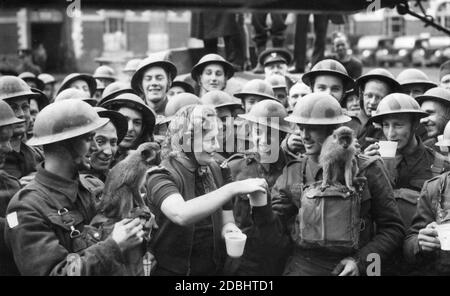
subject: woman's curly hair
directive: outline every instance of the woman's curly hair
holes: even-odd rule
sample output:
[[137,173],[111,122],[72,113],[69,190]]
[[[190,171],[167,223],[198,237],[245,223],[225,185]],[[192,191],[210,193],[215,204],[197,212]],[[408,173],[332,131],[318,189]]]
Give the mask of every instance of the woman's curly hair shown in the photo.
[[203,105],[189,105],[179,109],[172,119],[168,127],[165,139],[162,144],[162,148],[161,153],[162,159],[179,156],[183,152],[188,153],[192,151],[193,141],[195,135],[194,131],[201,131],[204,129],[204,125],[207,118],[213,116],[217,118],[216,112],[213,106]]

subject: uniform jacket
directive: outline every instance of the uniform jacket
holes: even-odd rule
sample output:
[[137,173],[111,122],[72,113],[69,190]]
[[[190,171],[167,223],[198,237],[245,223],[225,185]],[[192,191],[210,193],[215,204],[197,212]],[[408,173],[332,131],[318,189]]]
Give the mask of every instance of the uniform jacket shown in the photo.
[[[448,223],[450,219],[450,186],[450,173],[446,172],[425,182],[419,197],[416,213],[413,218],[411,227],[407,231],[406,237],[403,246],[405,258],[411,263],[415,263],[421,275],[422,274],[443,274],[442,263],[439,259],[440,253],[439,251],[432,253],[423,253],[419,251],[418,236],[419,231],[424,228],[429,224],[435,221],[439,224]],[[447,266],[446,274],[448,275],[449,271]]]
[[7,154],[7,155],[3,169],[9,174],[19,179],[31,173],[36,171],[36,166],[44,159],[43,154],[39,148],[29,146],[22,142],[20,146],[20,152],[12,151]]
[[[382,261],[397,247],[401,245],[404,235],[404,229],[397,205],[394,200],[392,188],[388,180],[387,173],[380,159],[374,159],[360,154],[357,158],[360,169],[367,165],[363,172],[367,180],[362,196],[360,216],[364,221],[360,236],[360,249],[352,256],[356,260],[361,274],[365,272],[367,263],[366,258],[371,253],[376,253],[380,255]],[[253,208],[253,220],[266,244],[278,244],[284,240],[287,235],[294,234],[296,225],[295,218],[299,210],[300,191],[298,186],[301,182],[301,161],[309,162],[307,157],[306,159],[293,161],[287,164],[272,190],[272,196],[271,205]],[[312,176],[317,181],[321,179],[320,171],[314,172],[309,170],[306,163],[306,174]]]
[[94,241],[99,235],[95,230],[85,227],[95,215],[94,200],[91,190],[102,185],[102,182],[94,178],[78,177],[74,180],[64,179],[45,170],[42,164],[39,164],[35,178],[12,198],[7,210],[7,216],[8,224],[5,230],[6,243],[13,252],[15,261],[19,270],[22,275],[69,275],[75,266],[68,261],[68,255],[76,253],[81,263],[80,275],[123,275],[123,260],[121,250],[115,241],[110,238],[102,242]]

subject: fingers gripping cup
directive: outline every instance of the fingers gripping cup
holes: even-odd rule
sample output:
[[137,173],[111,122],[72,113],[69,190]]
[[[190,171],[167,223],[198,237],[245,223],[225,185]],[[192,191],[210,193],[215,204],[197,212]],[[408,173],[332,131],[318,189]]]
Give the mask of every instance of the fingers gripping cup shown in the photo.
[[378,143],[380,156],[383,158],[395,158],[396,153],[397,149],[398,143],[394,141],[379,141]]
[[225,234],[225,240],[227,253],[230,257],[234,258],[238,258],[242,256],[244,251],[247,235],[241,232],[230,232]]
[[438,237],[440,241],[441,246],[441,250],[448,251],[450,251],[450,223],[446,224],[437,225],[436,228],[436,229],[438,233]]
[[258,191],[250,194],[248,194],[249,202],[252,207],[258,207],[265,206],[267,203],[267,197],[265,192]]

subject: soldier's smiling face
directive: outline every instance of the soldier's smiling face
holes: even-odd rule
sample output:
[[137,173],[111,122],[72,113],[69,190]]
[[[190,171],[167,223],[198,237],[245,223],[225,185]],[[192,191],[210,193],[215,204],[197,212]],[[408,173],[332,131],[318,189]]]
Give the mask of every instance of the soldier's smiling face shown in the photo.
[[319,155],[323,144],[330,133],[329,129],[325,126],[315,125],[303,125],[299,124],[300,138],[301,136],[305,149],[307,155]]

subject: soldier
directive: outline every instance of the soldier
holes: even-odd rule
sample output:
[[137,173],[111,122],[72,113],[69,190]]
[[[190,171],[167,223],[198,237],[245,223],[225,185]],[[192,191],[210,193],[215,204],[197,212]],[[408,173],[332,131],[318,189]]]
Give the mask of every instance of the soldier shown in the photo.
[[99,117],[93,108],[86,103],[79,100],[66,100],[62,102],[56,102],[43,109],[37,117],[35,124],[35,135],[30,141],[30,145],[42,145],[45,153],[45,162],[40,164],[35,178],[23,189],[15,194],[8,206],[6,219],[7,223],[5,233],[7,246],[12,250],[17,267],[22,275],[126,275],[127,271],[124,265],[124,252],[142,243],[144,233],[139,219],[125,219],[115,224],[111,236],[104,241],[98,243],[99,231],[88,232],[93,229],[85,227],[95,215],[94,201],[92,190],[98,185],[80,177],[78,173],[80,169],[86,169],[89,165],[89,153],[92,148],[93,131],[108,123],[109,119]]
[[70,88],[75,88],[84,91],[90,98],[94,97],[97,86],[96,85],[96,80],[89,74],[71,73],[64,78],[56,94],[56,95],[60,94],[63,90]]
[[222,57],[217,54],[208,54],[203,56],[192,69],[191,74],[192,79],[196,82],[197,86],[196,85],[197,93],[200,98],[206,93],[213,90],[223,90],[227,87],[227,82],[234,74],[234,69],[232,65]]
[[357,79],[355,87],[359,93],[361,110],[355,121],[352,125],[355,131],[362,150],[382,137],[382,131],[380,127],[373,125],[373,123],[368,120],[376,110],[379,103],[386,95],[395,92],[399,89],[399,84],[390,72],[382,68],[378,68],[370,71]]
[[240,100],[234,98],[226,92],[218,90],[214,90],[205,94],[200,100],[202,105],[211,105],[215,108],[217,115],[223,125],[220,129],[218,154],[222,156],[221,162],[232,155],[237,152],[234,124],[234,121],[237,116],[235,109],[241,109],[242,107]]
[[7,155],[3,169],[9,174],[19,179],[36,171],[36,166],[43,158],[43,154],[38,148],[32,147],[26,144],[26,133],[31,120],[30,109],[30,98],[37,97],[38,95],[32,91],[26,83],[18,77],[12,76],[2,76],[0,79],[0,100],[4,100],[13,110],[15,114],[19,119],[23,119],[24,123],[15,124],[13,127],[13,135],[11,141],[12,150]]
[[[238,115],[251,123],[251,137],[254,142],[255,151],[244,153],[236,153],[224,162],[222,166],[229,166],[234,181],[244,180],[250,178],[264,178],[267,182],[270,191],[273,186],[277,178],[281,175],[283,169],[287,162],[287,158],[279,147],[286,134],[292,132],[290,124],[283,119],[288,116],[285,108],[278,102],[271,100],[264,100],[257,103],[248,114]],[[251,209],[248,198],[238,198],[233,199],[234,206],[233,211],[237,226],[247,235],[247,239],[245,251],[243,257],[237,262],[231,263],[231,265],[238,265],[229,267],[228,273],[239,275],[281,275],[286,258],[283,256],[265,256],[271,252],[260,248],[260,243],[257,237],[257,233],[252,226]]]
[[406,69],[399,73],[396,79],[400,85],[400,91],[411,96],[415,98],[418,96],[422,95],[428,90],[432,88],[437,87],[436,83],[432,82],[424,72],[418,69],[410,68],[411,69]]
[[99,179],[104,183],[114,160],[120,144],[127,132],[128,128],[128,123],[126,117],[119,112],[113,111],[100,107],[94,107],[95,110],[101,118],[108,118],[110,122],[94,131],[93,141],[96,143],[96,149],[90,156],[90,169],[85,172]]
[[174,96],[181,93],[188,93],[193,94],[195,93],[194,89],[190,83],[180,80],[177,80],[175,79],[172,84],[167,94],[169,100]]
[[44,89],[44,82],[41,80],[34,74],[30,72],[24,72],[20,74],[19,75],[18,77],[25,81],[30,87],[31,88],[37,89],[41,91],[45,90]]
[[[315,64],[313,68],[302,76],[302,81],[311,88],[311,92],[324,92],[333,96],[338,102],[342,101],[346,91],[352,89],[354,85],[354,80],[349,76],[344,66],[336,60],[326,59]],[[282,148],[291,156],[295,156],[300,152],[304,150],[300,138],[299,133],[288,136],[282,144]],[[352,123],[351,127],[353,127]]]
[[113,165],[126,157],[128,150],[136,149],[140,144],[153,140],[153,131],[155,126],[156,116],[152,109],[151,109],[145,104],[141,98],[136,95],[128,93],[125,93],[105,102],[98,107],[103,107],[109,110],[117,111],[126,117],[128,124],[127,133],[120,143]]
[[[405,257],[411,264],[415,264],[416,270],[415,274],[420,275],[448,275],[449,270],[448,259],[448,251],[441,250],[441,243],[437,230],[440,225],[448,223],[449,217],[449,193],[448,180],[450,173],[446,172],[441,175],[426,181],[424,184],[418,200],[417,208],[410,227],[407,232],[403,248]],[[443,135],[443,139],[437,143],[437,145],[450,148],[450,124],[447,124]]]
[[87,103],[92,106],[96,106],[97,102],[97,101],[89,96],[89,94],[79,89],[75,88],[68,88],[58,93],[54,101],[57,102],[62,100],[73,99],[81,100]]
[[272,86],[272,88],[275,96],[285,108],[289,108],[288,98],[287,100],[288,92],[288,91],[285,77],[277,74],[275,74],[270,76],[265,80]]
[[441,65],[439,75],[439,86],[448,89],[450,89],[450,61],[446,61]]
[[158,117],[163,117],[165,107],[167,103],[167,92],[177,74],[177,70],[174,64],[169,61],[153,57],[149,57],[143,60],[142,60],[137,70],[133,76],[131,82],[131,87],[143,98],[145,103],[155,112]]
[[354,88],[350,90],[346,91],[343,98],[341,102],[341,106],[347,110],[347,115],[351,116],[352,117],[358,116],[361,110],[359,97],[357,92]]
[[[444,157],[432,149],[424,145],[419,137],[415,133],[421,119],[427,116],[427,113],[421,110],[419,105],[411,96],[398,93],[392,93],[381,100],[376,111],[372,116],[370,120],[381,125],[384,136],[388,141],[394,141],[398,143],[395,160],[389,161],[385,159],[385,163],[391,176],[394,192],[405,226],[409,227],[413,215],[415,211],[418,196],[424,182],[429,179],[442,173],[446,167],[450,167],[445,162]],[[378,155],[379,144],[375,143],[368,146],[364,153],[369,156]]]
[[129,93],[137,95],[137,92],[131,88],[130,84],[118,81],[114,82],[113,82],[107,86],[105,88],[102,94],[101,98],[98,102],[97,105],[101,105],[107,101],[111,100],[122,94]]
[[93,76],[96,81],[97,86],[96,88],[96,92],[94,96],[95,99],[99,100],[102,96],[102,94],[105,88],[110,84],[116,81],[117,80],[116,75],[114,69],[108,66],[104,65],[102,65],[97,68],[94,73]]
[[268,99],[278,101],[274,94],[273,90],[270,84],[263,80],[259,79],[252,79],[247,82],[242,88],[241,92],[234,94],[234,96],[242,100],[242,105],[244,108],[245,113],[249,113],[254,105],[260,101]]
[[416,97],[417,102],[421,105],[421,109],[429,115],[421,119],[420,123],[424,128],[426,133],[420,138],[424,139],[424,144],[429,147],[438,151],[436,144],[438,136],[443,134],[445,126],[450,119],[450,90],[439,87],[435,87],[428,90],[422,95]]
[[293,85],[289,91],[288,101],[289,103],[288,113],[291,113],[299,99],[303,97],[307,94],[311,93],[311,91],[310,87],[305,84],[301,81],[300,81]]
[[5,245],[4,236],[4,230],[6,225],[6,221],[5,219],[7,207],[9,202],[15,193],[20,190],[20,184],[19,180],[10,175],[2,169],[5,161],[7,153],[11,151],[10,141],[13,134],[13,124],[21,123],[25,120],[17,118],[9,105],[3,101],[0,100],[0,260],[3,264],[0,264],[0,275],[19,275],[18,271],[11,253]]
[[142,59],[132,59],[128,61],[122,71],[126,76],[126,82],[130,83],[132,78],[132,77],[138,68],[140,63],[141,63]]
[[[360,187],[361,201],[360,208],[347,211],[353,206],[345,205],[345,198],[339,200],[344,203],[328,204],[329,210],[321,210],[317,207],[327,201],[319,195],[322,190],[313,191],[312,186],[322,183],[322,168],[319,164],[319,159],[325,139],[340,125],[349,121],[350,117],[344,115],[338,102],[331,95],[323,93],[311,93],[298,102],[293,113],[285,119],[297,124],[306,150],[306,157],[287,164],[271,192],[271,201],[265,196],[250,195],[251,202],[259,205],[252,208],[253,223],[259,232],[259,240],[268,248],[284,247],[286,238],[290,232],[294,248],[284,270],[284,275],[331,275],[350,276],[364,274],[368,263],[367,259],[369,254],[374,253],[378,254],[383,262],[402,242],[404,231],[402,223],[387,174],[380,159],[359,155],[354,158],[359,168],[358,178],[354,179],[354,186]],[[355,219],[360,219],[359,223],[351,224],[346,222]],[[343,176],[338,176],[337,180],[343,184]],[[359,240],[355,248],[354,239]],[[358,237],[349,236],[351,232]],[[328,227],[332,227],[333,231],[328,231]],[[324,225],[318,221],[326,221]],[[348,242],[345,248],[344,241]]]
[[147,196],[150,207],[155,216],[159,229],[152,241],[151,246],[158,263],[153,275],[218,275],[222,270],[224,255],[223,236],[229,232],[240,232],[234,222],[232,207],[230,200],[236,196],[260,191],[265,192],[266,183],[264,179],[250,179],[230,183],[229,171],[220,168],[213,158],[218,146],[219,121],[213,108],[205,105],[190,105],[182,108],[176,113],[169,126],[168,136],[163,144],[161,165],[168,170],[157,170],[148,172],[146,182]]
[[38,75],[38,79],[39,79],[44,82],[44,87],[43,91],[46,96],[50,99],[50,102],[53,102],[54,98],[54,94],[55,90],[56,79],[51,75],[46,73],[42,73]]
[[33,133],[34,122],[37,115],[40,111],[41,110],[50,103],[48,98],[44,93],[37,89],[30,89],[39,96],[30,98],[30,120],[27,131],[27,139],[29,139],[32,137]]
[[292,62],[292,57],[291,53],[287,50],[283,48],[269,48],[260,53],[258,57],[258,63],[263,66],[265,77],[267,79],[272,75],[277,74],[285,77],[288,90],[290,89],[295,82],[288,74],[288,65]]

